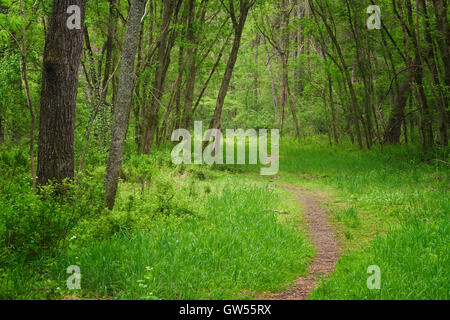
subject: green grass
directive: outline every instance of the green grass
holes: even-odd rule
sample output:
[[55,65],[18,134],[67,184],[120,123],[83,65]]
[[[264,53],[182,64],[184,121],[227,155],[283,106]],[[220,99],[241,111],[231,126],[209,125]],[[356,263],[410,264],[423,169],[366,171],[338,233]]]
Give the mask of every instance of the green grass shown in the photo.
[[[438,150],[431,154],[423,154],[417,148],[410,146],[401,146],[386,148],[382,151],[375,149],[365,152],[357,151],[351,146],[330,147],[322,140],[317,138],[307,143],[282,143],[281,179],[309,189],[326,191],[333,199],[325,204],[331,214],[330,219],[338,233],[344,253],[338,262],[335,272],[325,279],[321,285],[311,294],[310,299],[450,299],[449,249],[450,231],[449,171],[448,166],[432,159],[439,158],[448,162],[448,149]],[[366,283],[368,277],[367,268],[372,265],[379,265],[381,273],[381,290],[368,290]]]
[[[202,211],[188,219],[167,218],[153,223],[147,232],[134,233],[130,235],[118,234],[107,240],[91,243],[85,246],[68,250],[58,264],[57,270],[63,270],[71,264],[79,265],[82,273],[82,294],[118,299],[215,299],[250,298],[251,293],[275,290],[287,285],[299,274],[305,272],[312,251],[293,223],[280,223],[275,213],[266,209],[277,208],[281,200],[279,194],[264,187],[235,183],[229,183],[219,194],[210,196]],[[64,272],[59,272],[61,287],[67,276]]]
[[[394,231],[383,237],[378,237],[374,239],[369,247],[359,252],[348,254],[341,258],[336,268],[336,272],[328,279],[311,295],[310,299],[450,299],[449,289],[450,277],[447,269],[450,262],[448,247],[450,239],[450,224],[448,219],[428,226],[416,218],[405,222],[399,230]],[[380,266],[381,278],[381,285],[380,290],[368,290],[366,283],[368,277],[367,268],[372,265]]]
[[[280,173],[274,177],[260,177],[258,166],[239,165],[187,166],[170,164],[169,150],[155,150],[150,157],[134,156],[130,150],[125,154],[116,206],[112,212],[102,210],[101,193],[104,174],[104,157],[97,155],[88,159],[81,185],[74,190],[80,194],[69,204],[52,204],[47,200],[43,202],[28,193],[30,184],[26,147],[0,152],[0,175],[4,178],[0,188],[0,207],[5,208],[0,224],[0,232],[3,241],[10,241],[14,223],[1,224],[13,218],[28,224],[16,227],[23,231],[39,222],[52,223],[56,207],[59,216],[76,213],[81,217],[62,240],[54,239],[61,250],[27,258],[16,249],[39,251],[41,247],[34,236],[17,238],[17,245],[0,248],[0,299],[103,298],[112,299],[251,299],[293,284],[298,275],[305,273],[314,251],[306,239],[305,223],[295,195],[267,181],[275,179],[323,194],[327,200],[323,204],[338,235],[343,251],[334,271],[312,292],[311,299],[449,299],[449,231],[450,214],[448,165],[435,159],[449,162],[448,148],[424,154],[415,146],[400,146],[363,152],[346,143],[338,147],[330,147],[322,137],[313,137],[299,142],[286,139],[281,140]],[[67,270],[68,265],[80,265],[82,290],[66,290]],[[369,290],[366,285],[368,277],[367,268],[372,265],[379,265],[381,273],[381,290]],[[32,208],[39,208],[44,220],[34,215]],[[24,207],[29,208],[27,215],[22,213]],[[26,203],[19,199],[32,199]]]

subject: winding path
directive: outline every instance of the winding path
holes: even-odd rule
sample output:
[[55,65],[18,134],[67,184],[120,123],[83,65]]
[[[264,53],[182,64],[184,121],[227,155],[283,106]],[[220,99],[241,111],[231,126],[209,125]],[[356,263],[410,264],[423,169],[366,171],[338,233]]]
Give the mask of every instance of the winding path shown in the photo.
[[336,234],[327,221],[327,216],[320,207],[319,202],[321,201],[318,196],[311,192],[302,190],[297,187],[288,184],[276,183],[277,185],[294,192],[298,199],[303,205],[305,210],[304,214],[307,224],[307,228],[309,232],[309,236],[316,249],[316,255],[309,267],[309,271],[307,276],[302,276],[297,279],[294,285],[283,291],[277,292],[266,297],[270,300],[306,300],[316,285],[321,275],[325,276],[332,271],[339,256],[340,248]]

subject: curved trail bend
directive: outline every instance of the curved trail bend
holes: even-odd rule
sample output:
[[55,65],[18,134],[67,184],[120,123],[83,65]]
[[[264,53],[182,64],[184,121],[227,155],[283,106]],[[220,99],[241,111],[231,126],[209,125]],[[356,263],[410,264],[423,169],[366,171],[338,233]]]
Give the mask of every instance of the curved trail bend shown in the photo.
[[302,190],[297,187],[288,184],[276,183],[277,185],[294,192],[298,200],[304,205],[304,216],[306,221],[310,239],[315,246],[316,254],[312,262],[309,266],[309,271],[307,276],[300,276],[296,281],[294,285],[283,291],[277,292],[266,297],[270,300],[306,300],[316,285],[320,276],[325,276],[332,271],[339,256],[340,247],[337,238],[336,234],[327,221],[327,216],[320,207],[318,197],[311,192]]

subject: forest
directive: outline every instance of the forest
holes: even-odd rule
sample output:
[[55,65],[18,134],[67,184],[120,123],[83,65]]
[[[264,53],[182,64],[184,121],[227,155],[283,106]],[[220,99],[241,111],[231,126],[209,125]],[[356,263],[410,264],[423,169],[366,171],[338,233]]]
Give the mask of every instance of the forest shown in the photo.
[[450,300],[450,192],[448,134],[450,122],[450,45],[449,4],[445,0],[0,0],[0,300],[337,300]]

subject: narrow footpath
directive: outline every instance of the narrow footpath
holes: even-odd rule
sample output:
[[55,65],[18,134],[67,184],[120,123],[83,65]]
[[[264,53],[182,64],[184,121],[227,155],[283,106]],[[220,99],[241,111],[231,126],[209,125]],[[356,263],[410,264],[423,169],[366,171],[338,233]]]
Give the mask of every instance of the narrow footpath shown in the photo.
[[274,293],[266,297],[270,300],[306,300],[317,284],[321,276],[325,276],[334,270],[335,264],[339,256],[340,248],[335,231],[331,227],[327,221],[327,216],[320,206],[321,199],[312,192],[302,190],[292,185],[287,184],[277,183],[277,185],[294,192],[298,200],[304,207],[304,216],[306,221],[310,239],[315,247],[316,255],[309,267],[309,271],[307,276],[302,276],[298,278],[293,286],[286,289],[286,290]]

